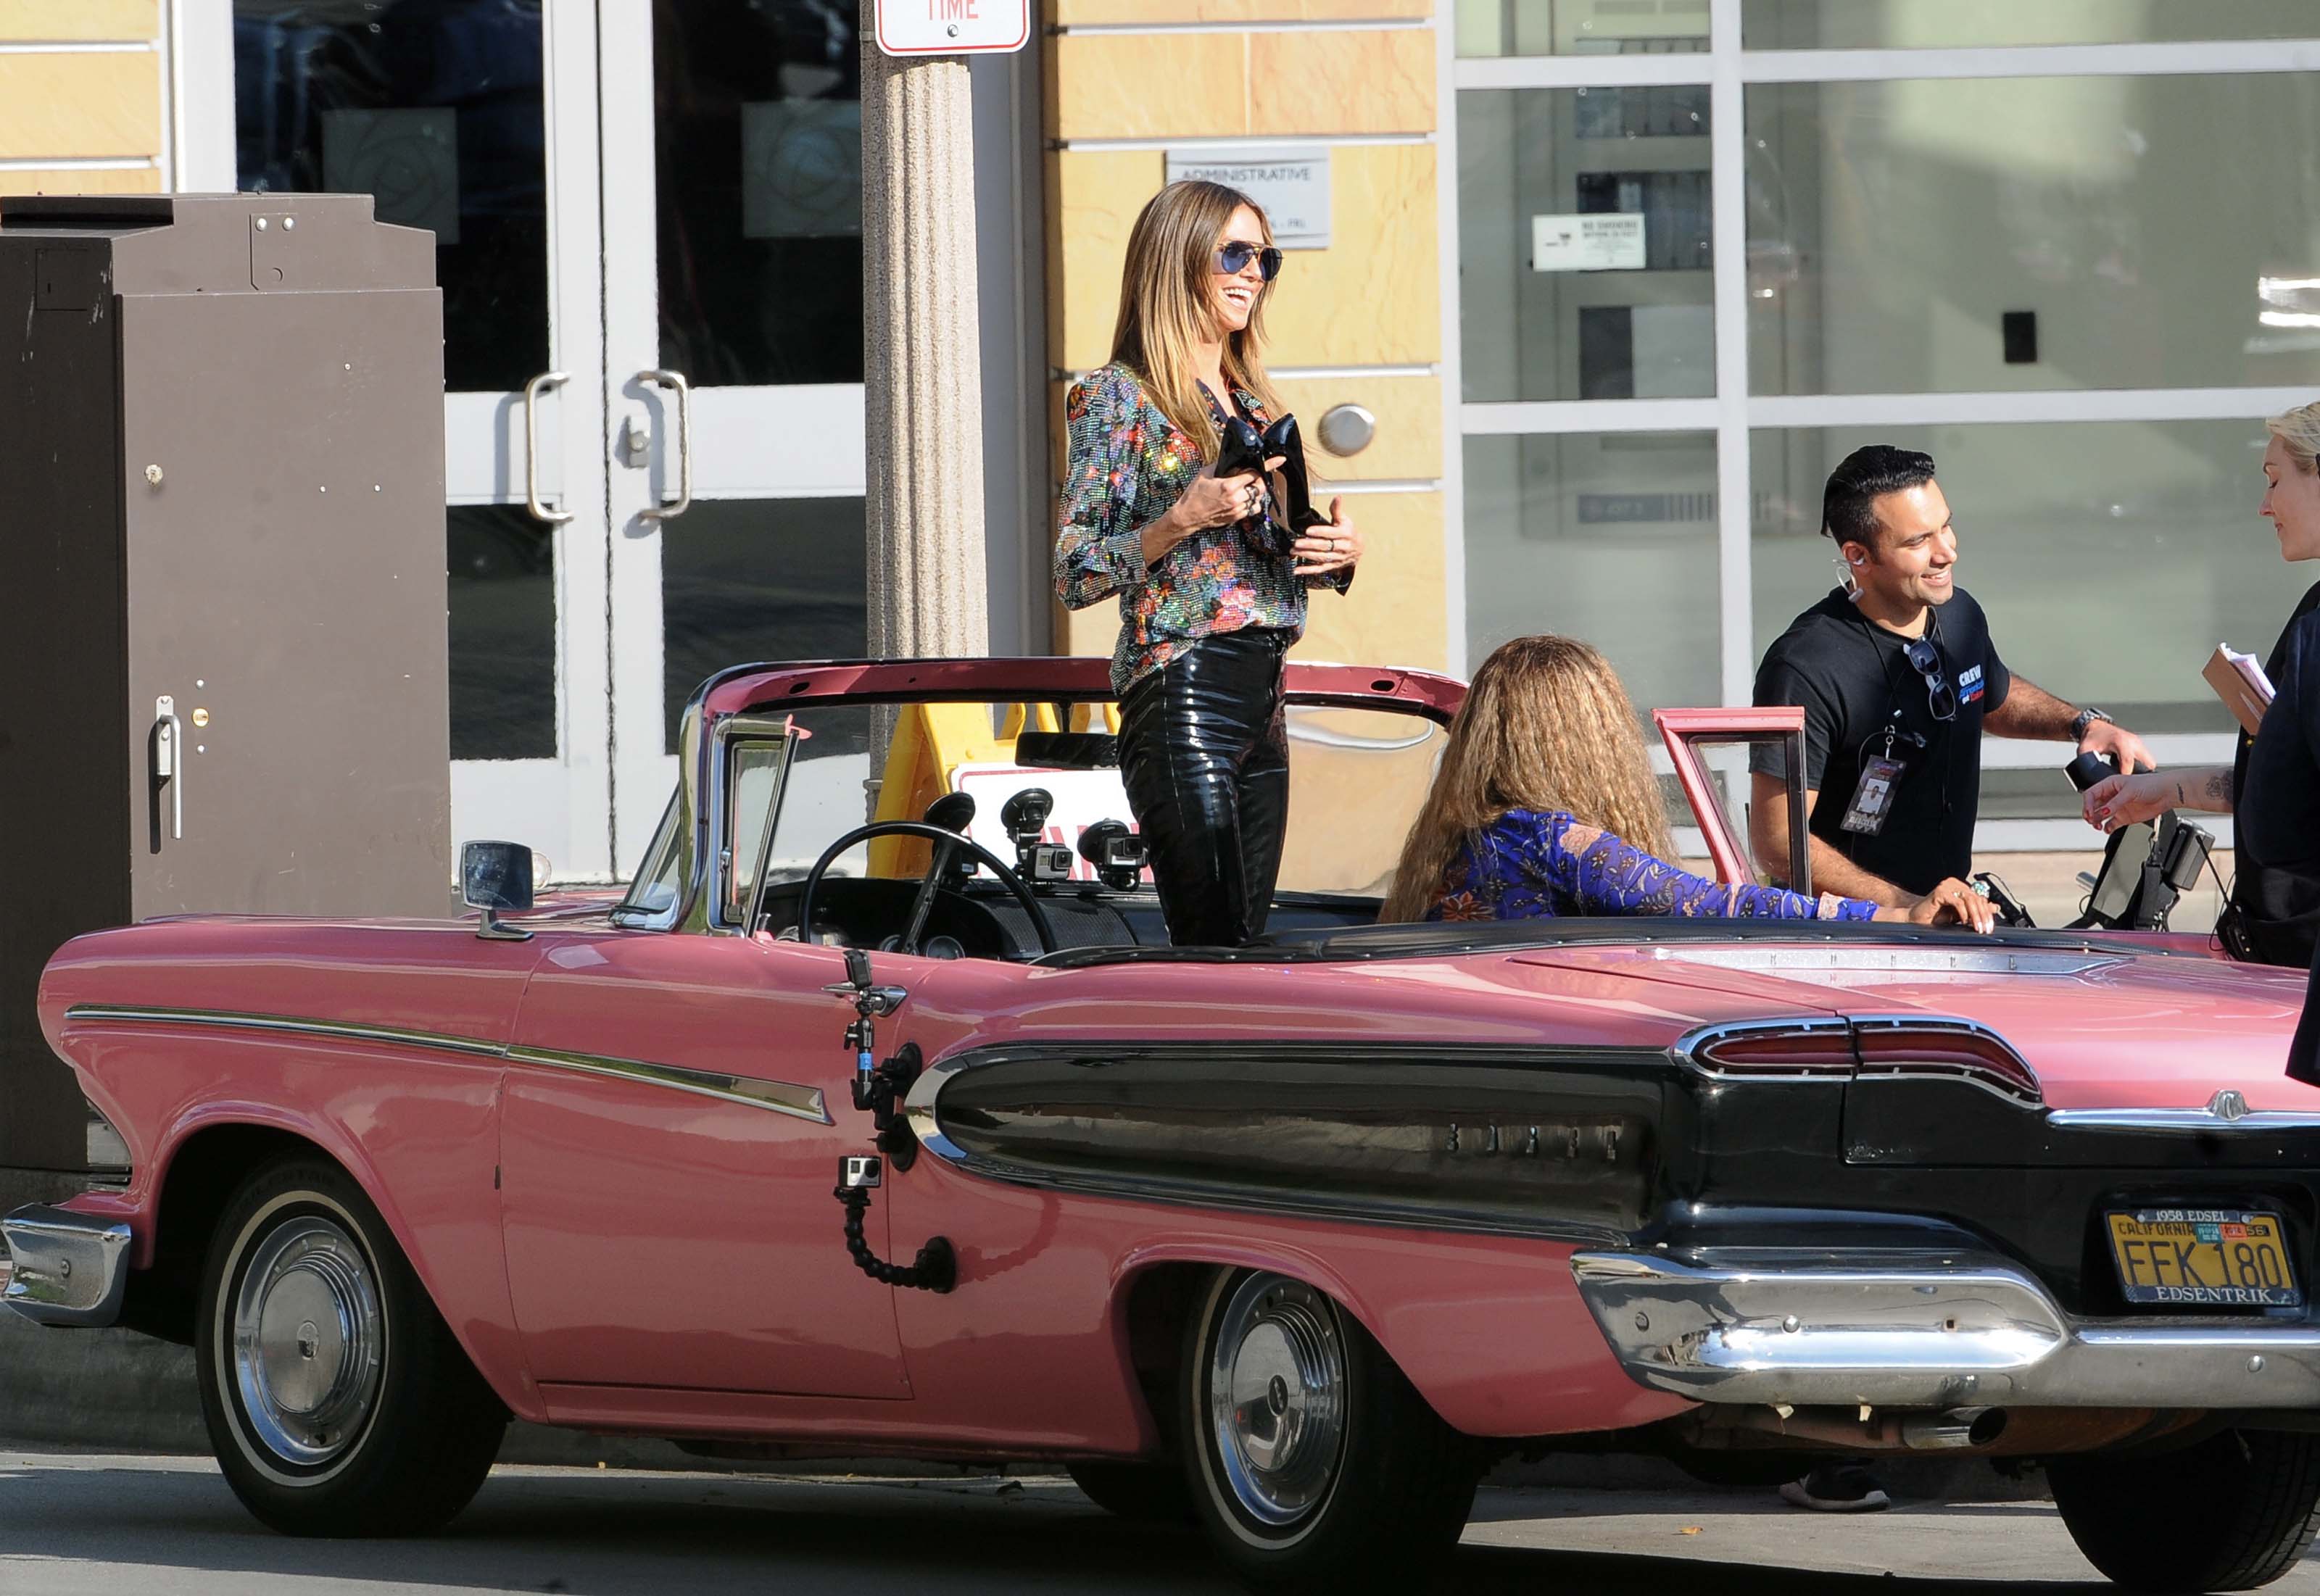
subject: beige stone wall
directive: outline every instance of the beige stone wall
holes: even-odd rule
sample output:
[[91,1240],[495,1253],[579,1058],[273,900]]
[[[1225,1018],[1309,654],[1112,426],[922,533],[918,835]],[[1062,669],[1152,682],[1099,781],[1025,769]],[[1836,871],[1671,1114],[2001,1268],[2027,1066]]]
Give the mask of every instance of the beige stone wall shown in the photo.
[[[1056,480],[1063,474],[1062,399],[1069,380],[1108,356],[1127,237],[1137,210],[1165,183],[1167,140],[1329,140],[1332,247],[1291,252],[1268,311],[1268,358],[1287,406],[1303,419],[1318,490],[1350,483],[1345,511],[1363,528],[1369,550],[1350,596],[1317,595],[1300,657],[1441,667],[1447,658],[1444,507],[1444,394],[1433,367],[1441,357],[1436,162],[1436,40],[1428,0],[1047,0],[1048,21],[1058,28],[1046,59],[1047,328]],[[1351,401],[1376,414],[1376,440],[1344,459],[1319,451],[1312,427],[1330,406]],[[1115,605],[1056,615],[1058,651],[1109,654],[1118,630]],[[1324,30],[1278,26],[1315,21],[1357,24]],[[1336,142],[1384,135],[1402,142]]]
[[[162,189],[166,134],[166,95],[159,0],[0,0],[0,194],[149,192]],[[66,161],[107,162],[103,167],[74,167]],[[34,50],[5,48],[26,45],[55,47]]]

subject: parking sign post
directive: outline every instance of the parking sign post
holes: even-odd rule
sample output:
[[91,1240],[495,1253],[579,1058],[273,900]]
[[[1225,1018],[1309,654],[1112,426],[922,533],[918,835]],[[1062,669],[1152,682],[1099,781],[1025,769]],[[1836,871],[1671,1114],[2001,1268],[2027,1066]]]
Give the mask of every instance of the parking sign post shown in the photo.
[[1029,38],[1029,0],[877,0],[871,33],[862,43],[863,231],[869,650],[875,655],[979,654],[988,651],[971,89],[965,54],[1019,50]]

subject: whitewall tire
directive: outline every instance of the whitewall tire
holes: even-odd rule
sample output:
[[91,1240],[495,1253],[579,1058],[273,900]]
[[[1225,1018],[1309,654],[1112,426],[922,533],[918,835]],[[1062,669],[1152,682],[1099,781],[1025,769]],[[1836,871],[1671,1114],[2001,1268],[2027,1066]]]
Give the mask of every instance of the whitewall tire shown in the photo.
[[330,1536],[420,1534],[440,1527],[468,1503],[489,1470],[510,1415],[458,1347],[372,1204],[343,1169],[315,1156],[276,1160],[249,1177],[221,1216],[205,1260],[196,1327],[197,1381],[213,1447],[229,1483],[254,1516],[284,1533]]
[[1259,1591],[1284,1593],[1406,1591],[1422,1585],[1455,1543],[1470,1510],[1478,1475],[1476,1447],[1439,1419],[1364,1330],[1324,1293],[1289,1276],[1260,1271],[1223,1270],[1202,1291],[1187,1329],[1179,1397],[1185,1466],[1195,1513],[1219,1551],[1242,1580]]

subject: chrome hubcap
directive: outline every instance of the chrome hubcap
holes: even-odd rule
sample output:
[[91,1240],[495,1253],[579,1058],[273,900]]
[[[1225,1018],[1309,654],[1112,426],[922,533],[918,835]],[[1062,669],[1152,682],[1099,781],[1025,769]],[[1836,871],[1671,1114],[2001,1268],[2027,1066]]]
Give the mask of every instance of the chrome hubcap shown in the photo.
[[1278,1528],[1294,1524],[1325,1501],[1341,1464],[1347,1392],[1344,1344],[1334,1305],[1312,1288],[1281,1276],[1258,1275],[1240,1284],[1219,1317],[1210,1358],[1208,1406],[1214,1443],[1226,1483],[1241,1510],[1263,1524]]
[[381,1379],[384,1331],[377,1291],[367,1256],[345,1229],[323,1215],[301,1215],[271,1231],[253,1253],[234,1300],[231,1330],[233,1372],[242,1404],[259,1442],[286,1462],[309,1466],[329,1464],[358,1438],[376,1404]]

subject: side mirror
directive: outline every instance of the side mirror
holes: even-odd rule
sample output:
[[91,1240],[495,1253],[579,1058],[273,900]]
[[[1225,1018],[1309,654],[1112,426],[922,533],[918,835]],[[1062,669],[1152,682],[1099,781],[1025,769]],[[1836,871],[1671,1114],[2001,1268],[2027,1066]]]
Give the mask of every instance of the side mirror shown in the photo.
[[462,844],[460,859],[460,888],[462,903],[483,912],[477,936],[493,940],[528,940],[530,931],[502,925],[495,917],[498,912],[529,910],[534,904],[532,851],[521,844],[498,841],[471,841]]

